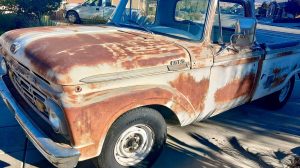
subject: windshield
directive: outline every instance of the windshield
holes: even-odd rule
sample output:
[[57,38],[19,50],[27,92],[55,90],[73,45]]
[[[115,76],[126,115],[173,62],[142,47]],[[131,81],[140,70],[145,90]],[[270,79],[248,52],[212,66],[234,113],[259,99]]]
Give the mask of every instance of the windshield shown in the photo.
[[204,28],[204,24],[206,16],[208,5],[209,0],[121,0],[121,1],[112,19],[115,24],[123,26],[128,26],[132,28],[136,28],[144,30],[150,32],[183,38],[191,40],[201,40],[203,35]]
[[87,0],[83,3],[90,6],[95,6],[99,4],[99,0]]

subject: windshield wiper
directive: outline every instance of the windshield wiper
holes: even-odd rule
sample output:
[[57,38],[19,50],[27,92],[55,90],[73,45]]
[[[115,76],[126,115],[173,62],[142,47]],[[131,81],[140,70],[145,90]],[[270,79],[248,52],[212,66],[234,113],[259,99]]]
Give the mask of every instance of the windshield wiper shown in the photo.
[[137,25],[144,30],[151,34],[154,34],[154,32],[152,31],[147,27],[141,23],[135,22],[137,21],[132,20],[128,19],[130,20],[126,20],[129,22]]

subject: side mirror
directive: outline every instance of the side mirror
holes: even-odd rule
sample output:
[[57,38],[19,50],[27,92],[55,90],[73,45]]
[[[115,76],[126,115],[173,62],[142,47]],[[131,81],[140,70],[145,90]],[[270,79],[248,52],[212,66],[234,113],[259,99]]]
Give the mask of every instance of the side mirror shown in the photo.
[[255,39],[257,22],[255,18],[242,18],[238,20],[235,25],[235,35],[234,33],[231,37],[231,42],[232,46],[242,48],[251,46],[255,43]]

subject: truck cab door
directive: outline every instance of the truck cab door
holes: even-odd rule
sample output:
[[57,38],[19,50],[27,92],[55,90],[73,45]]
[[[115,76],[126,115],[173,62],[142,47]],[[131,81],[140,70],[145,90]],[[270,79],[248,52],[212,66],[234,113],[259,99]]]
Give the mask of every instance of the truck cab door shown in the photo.
[[[225,13],[221,13],[222,32],[220,31],[219,22],[219,14],[215,16],[216,20],[212,32],[212,45],[215,50],[214,63],[211,72],[210,82],[211,81],[209,90],[211,103],[212,104],[210,108],[211,113],[217,114],[250,101],[253,93],[252,93],[255,85],[258,72],[259,63],[263,53],[259,48],[255,49],[254,48],[253,44],[246,44],[244,46],[236,48],[231,45],[232,38],[236,33],[236,24],[238,20],[245,17],[245,10],[244,6],[239,4],[226,2],[220,2],[220,10]],[[236,9],[229,8],[232,10],[227,11],[229,5]],[[224,46],[220,44],[220,40],[223,41]]]

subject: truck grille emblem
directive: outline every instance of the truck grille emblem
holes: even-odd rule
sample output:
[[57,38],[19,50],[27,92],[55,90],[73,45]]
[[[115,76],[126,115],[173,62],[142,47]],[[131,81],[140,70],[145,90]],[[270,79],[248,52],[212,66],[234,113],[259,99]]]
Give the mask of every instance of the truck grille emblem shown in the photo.
[[11,45],[10,50],[14,55],[20,47],[19,44],[15,43]]

